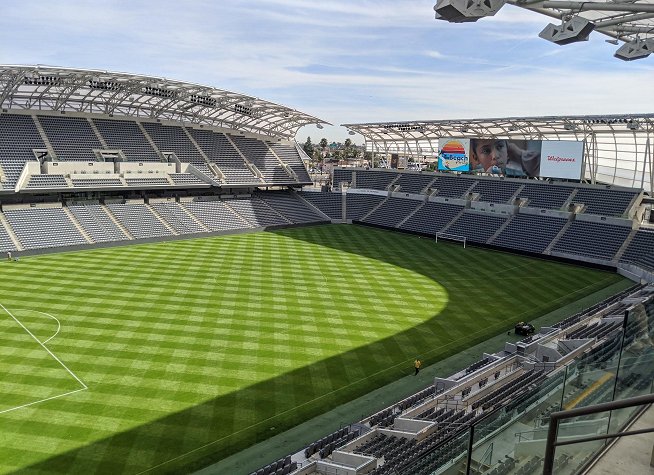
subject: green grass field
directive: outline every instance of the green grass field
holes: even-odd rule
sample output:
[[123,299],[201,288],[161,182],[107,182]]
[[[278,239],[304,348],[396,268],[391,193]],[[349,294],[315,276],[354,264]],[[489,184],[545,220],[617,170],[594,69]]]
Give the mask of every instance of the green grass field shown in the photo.
[[329,225],[50,255],[0,263],[0,473],[159,473],[217,460],[411,372],[415,356],[430,364],[508,329],[518,320],[529,320],[623,279],[611,273],[425,239],[350,225]]

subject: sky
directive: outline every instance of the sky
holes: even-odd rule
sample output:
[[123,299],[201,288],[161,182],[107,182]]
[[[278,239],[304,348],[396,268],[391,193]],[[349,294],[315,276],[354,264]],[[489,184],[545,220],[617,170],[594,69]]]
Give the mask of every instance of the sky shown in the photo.
[[[40,64],[64,67],[98,69],[156,76],[197,83],[250,95],[298,109],[335,125],[319,130],[313,125],[300,129],[296,139],[303,143],[309,135],[315,143],[321,139],[342,141],[349,136],[340,123],[577,114],[644,113],[654,110],[654,58],[625,63],[612,57],[617,46],[606,43],[603,35],[593,32],[589,41],[560,47],[537,37],[550,19],[507,4],[495,17],[468,24],[452,24],[434,19],[433,0],[151,0],[79,1],[69,0],[2,0],[0,7],[0,64]],[[351,137],[355,143],[363,143],[361,135]]]

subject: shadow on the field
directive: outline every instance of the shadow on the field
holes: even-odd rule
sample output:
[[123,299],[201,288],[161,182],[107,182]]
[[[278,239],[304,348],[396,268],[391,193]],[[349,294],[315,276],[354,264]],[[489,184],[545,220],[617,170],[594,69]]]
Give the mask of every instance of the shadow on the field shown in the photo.
[[[302,422],[367,393],[374,389],[412,373],[412,363],[417,351],[433,347],[434,332],[449,332],[448,325],[432,318],[406,331],[292,371],[134,428],[71,451],[51,457],[24,470],[29,473],[136,473],[148,469],[148,473],[188,473],[220,460],[255,443],[263,441]],[[325,246],[375,259],[379,258],[379,246],[386,246],[397,240],[397,234],[383,231],[374,232],[375,241],[371,243],[369,230],[362,230],[369,238],[358,240],[352,226],[341,234],[335,226],[329,230],[330,240],[325,240],[324,227],[316,226],[293,230],[283,229],[272,232],[316,244],[316,253]],[[499,325],[482,327],[462,340],[455,331],[447,344],[421,355],[429,363],[445,358],[498,334],[511,326],[511,321],[500,321]],[[436,271],[425,264],[424,247],[436,245],[432,240],[409,239],[405,252],[387,253],[385,262],[436,278]],[[352,368],[364,367],[371,373],[353,377]],[[276,457],[272,455],[264,460],[250,462],[261,467]],[[341,421],[334,421],[334,427],[323,427],[324,434],[336,429]],[[379,407],[370,407],[370,414],[388,404],[379,400]],[[248,418],[253,422],[246,428],[238,425]],[[302,446],[289,448],[289,450],[301,450]],[[462,359],[461,368],[469,363]],[[310,438],[305,445],[316,439]],[[404,355],[405,361],[397,356]]]

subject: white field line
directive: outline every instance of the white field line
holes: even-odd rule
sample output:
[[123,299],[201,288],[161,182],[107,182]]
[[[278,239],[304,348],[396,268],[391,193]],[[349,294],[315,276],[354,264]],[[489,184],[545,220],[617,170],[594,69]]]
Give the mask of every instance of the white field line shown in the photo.
[[79,392],[89,388],[85,387],[81,388],[61,394],[46,398],[35,401],[25,404],[7,409],[4,410],[0,410],[0,414],[8,413],[9,412],[30,406],[43,402],[59,398]]
[[44,345],[52,339],[57,336],[60,331],[61,327],[61,323],[60,322],[57,318],[50,314],[44,312],[36,311],[34,312],[39,313],[45,315],[53,319],[57,322],[58,326],[58,327],[55,333],[49,338],[43,342]]
[[9,315],[48,353],[54,359],[78,382],[81,384],[83,389],[88,389],[88,386],[76,375],[51,351],[19,320],[3,305],[0,302],[0,307]]
[[[383,369],[351,383],[323,394],[309,401],[303,403],[245,427],[228,435],[204,444],[198,447],[139,472],[135,475],[142,475],[200,450],[220,442],[225,439],[281,416],[285,414],[296,410],[301,407],[315,402],[348,387],[359,383],[383,372],[402,366],[411,367],[411,361],[398,363],[387,368]],[[450,341],[450,342],[426,352],[423,355],[431,353],[438,350],[442,350],[462,340],[467,339],[471,336],[487,330],[486,328],[479,330],[460,338]],[[594,284],[590,284],[567,295],[573,295],[583,291]],[[550,303],[558,301],[567,296],[563,296],[548,302]],[[518,320],[524,314],[532,311],[529,310],[517,315]],[[503,322],[492,326],[494,327],[506,326]],[[608,278],[601,281],[603,282],[608,280]]]

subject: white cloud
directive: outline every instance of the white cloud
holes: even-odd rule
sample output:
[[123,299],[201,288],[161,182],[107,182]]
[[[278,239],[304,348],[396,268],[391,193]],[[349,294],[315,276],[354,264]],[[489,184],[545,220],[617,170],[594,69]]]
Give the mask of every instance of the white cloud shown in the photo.
[[[642,111],[654,109],[654,99],[648,94],[653,68],[650,62],[619,64],[612,57],[613,48],[594,36],[587,43],[557,48],[536,37],[549,18],[507,5],[496,16],[473,24],[456,25],[433,20],[433,0],[400,1],[390,0],[335,1],[307,2],[303,0],[235,0],[228,2],[162,0],[156,3],[134,0],[85,2],[77,0],[58,0],[56,7],[46,0],[4,0],[0,24],[0,62],[42,64],[127,71],[200,83],[257,96],[302,110],[334,123],[395,120],[571,114]],[[345,133],[336,128],[323,131],[337,136]],[[617,89],[614,84],[630,84]]]

